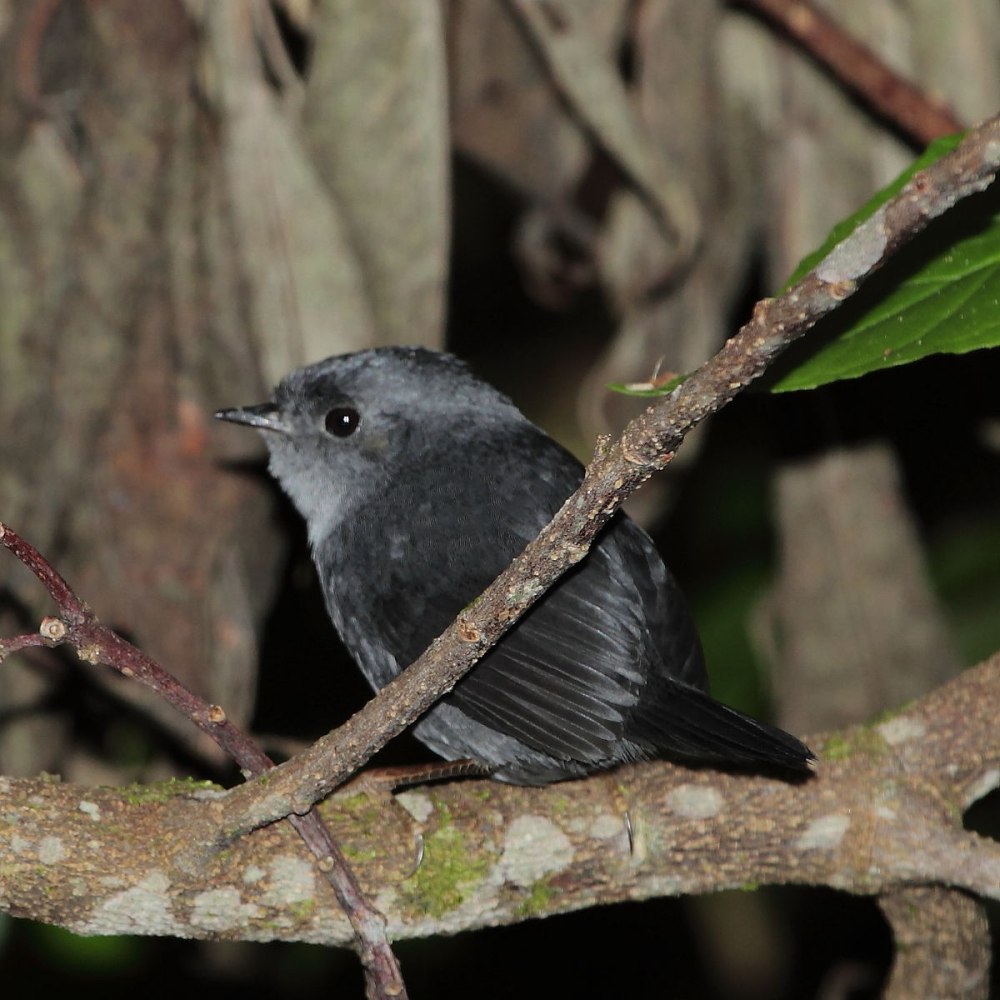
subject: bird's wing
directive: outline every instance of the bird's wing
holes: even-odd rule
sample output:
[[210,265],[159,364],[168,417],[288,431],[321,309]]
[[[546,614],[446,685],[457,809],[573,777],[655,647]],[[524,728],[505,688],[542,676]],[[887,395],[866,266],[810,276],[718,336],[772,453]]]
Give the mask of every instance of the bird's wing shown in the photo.
[[[607,759],[622,736],[625,717],[636,702],[649,670],[662,668],[649,660],[672,650],[650,651],[653,643],[687,647],[677,651],[677,673],[689,672],[693,683],[701,683],[701,663],[696,638],[676,588],[644,532],[619,514],[581,565],[571,570],[453,690],[448,703],[475,720],[552,756],[594,762]],[[541,528],[580,481],[579,464],[541,434],[529,446],[544,453],[520,458],[516,475],[495,462],[472,466],[484,474],[463,482],[454,499],[439,491],[433,502],[414,498],[409,539],[398,559],[382,560],[377,572],[389,575],[381,591],[387,595],[407,594],[406,601],[382,604],[376,611],[380,636],[400,666],[410,662],[480,593]],[[429,517],[448,519],[447,546],[440,545],[421,512],[424,504]],[[673,594],[678,607],[668,606]]]
[[453,691],[451,703],[477,721],[505,733],[545,753],[581,761],[597,761],[608,758],[622,737],[625,715],[635,703],[642,685],[643,640],[640,622],[636,621],[635,594],[627,577],[610,578],[604,549],[598,549],[526,615]]

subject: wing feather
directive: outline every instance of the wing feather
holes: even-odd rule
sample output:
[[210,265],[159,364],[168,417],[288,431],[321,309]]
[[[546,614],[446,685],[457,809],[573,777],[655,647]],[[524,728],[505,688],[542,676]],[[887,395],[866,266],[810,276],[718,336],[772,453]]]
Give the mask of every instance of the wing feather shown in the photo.
[[[667,574],[648,537],[622,515],[616,517],[581,565],[571,570],[456,687],[446,701],[471,719],[518,739],[543,754],[582,761],[609,759],[622,737],[626,719],[638,700],[650,654],[649,622],[666,619],[657,603],[661,601]],[[360,660],[373,683],[379,686],[415,658],[455,618],[537,534],[579,482],[583,470],[571,455],[527,423],[521,446],[531,454],[474,455],[468,482],[438,484],[429,492],[424,482],[419,496],[390,498],[393,503],[411,502],[406,538],[389,539],[365,570],[376,599],[373,606],[342,614],[350,595],[337,594],[341,633]],[[381,655],[362,639],[375,630],[385,648]],[[440,523],[448,524],[447,545],[441,546]],[[368,516],[387,520],[376,508]],[[542,471],[525,477],[524,468]]]

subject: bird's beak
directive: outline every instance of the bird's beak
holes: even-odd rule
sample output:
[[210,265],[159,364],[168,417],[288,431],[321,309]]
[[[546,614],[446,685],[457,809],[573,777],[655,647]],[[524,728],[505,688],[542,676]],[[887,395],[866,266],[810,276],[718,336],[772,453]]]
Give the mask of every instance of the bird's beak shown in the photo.
[[281,412],[277,405],[272,402],[268,402],[251,406],[218,410],[214,415],[217,419],[250,426],[260,430],[286,434],[290,432],[283,421]]

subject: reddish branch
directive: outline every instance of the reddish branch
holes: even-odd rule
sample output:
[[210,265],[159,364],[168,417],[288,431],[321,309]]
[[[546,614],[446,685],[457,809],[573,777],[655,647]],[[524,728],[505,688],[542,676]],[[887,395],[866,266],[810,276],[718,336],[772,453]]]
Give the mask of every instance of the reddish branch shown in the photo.
[[[261,775],[276,765],[250,738],[230,722],[221,706],[209,704],[187,689],[156,662],[101,623],[37,549],[0,522],[0,542],[35,574],[59,609],[59,617],[44,618],[38,633],[0,640],[0,661],[16,650],[38,645],[53,646],[67,644],[73,647],[81,659],[93,664],[102,663],[151,689],[210,736],[240,767],[246,777]],[[387,937],[384,916],[368,902],[345,858],[319,817],[313,811],[287,817],[318,861],[318,867],[336,894],[354,929],[360,955],[368,976],[369,995],[378,998],[406,997],[402,977]]]
[[882,117],[922,147],[937,138],[963,131],[965,126],[941,97],[929,94],[892,69],[871,49],[806,0],[738,0],[742,5],[759,13],[776,25],[830,72],[839,82],[859,96]]

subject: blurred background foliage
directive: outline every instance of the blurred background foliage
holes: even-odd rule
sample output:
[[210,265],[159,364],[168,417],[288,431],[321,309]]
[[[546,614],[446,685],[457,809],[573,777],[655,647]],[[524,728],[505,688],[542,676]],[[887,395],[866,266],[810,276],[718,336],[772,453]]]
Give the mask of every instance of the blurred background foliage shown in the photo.
[[[645,403],[606,391],[606,385],[696,368],[830,231],[904,168],[930,138],[873,109],[852,83],[826,72],[751,4],[710,0],[412,0],[0,1],[0,422],[0,516],[47,553],[100,615],[286,753],[345,719],[367,695],[326,621],[299,523],[267,480],[250,438],[211,424],[214,408],[258,401],[290,367],[374,343],[421,343],[453,349],[586,460],[596,434],[616,431]],[[631,509],[651,530],[694,604],[717,696],[802,732],[859,721],[921,693],[1000,647],[1000,363],[995,352],[939,357],[806,393],[745,395],[691,437],[669,472],[640,492]],[[830,997],[876,995],[890,960],[890,937],[874,903],[825,890],[771,888],[693,900],[662,900],[399,947],[412,997],[517,996]],[[131,688],[56,657],[24,656],[0,673],[0,770],[11,775],[54,771],[75,782],[116,783],[185,774],[237,780],[212,748]],[[197,981],[222,995],[361,994],[361,976],[351,953],[303,946],[84,938],[0,917],[0,974],[8,985],[166,995]],[[864,5],[821,4],[883,61],[960,125],[992,114],[1000,103],[1000,10],[988,0],[880,0]],[[47,608],[26,573],[0,562],[0,623],[6,633],[30,627]],[[970,810],[969,824],[997,833],[991,799]],[[405,737],[385,750],[385,761],[426,755]]]

